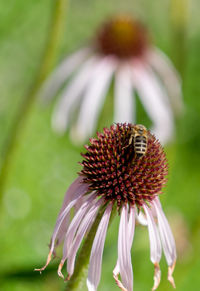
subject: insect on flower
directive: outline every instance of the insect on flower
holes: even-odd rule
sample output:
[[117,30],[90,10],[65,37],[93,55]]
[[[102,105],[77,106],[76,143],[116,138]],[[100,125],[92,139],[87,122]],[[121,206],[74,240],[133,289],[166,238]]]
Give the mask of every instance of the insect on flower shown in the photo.
[[[77,252],[83,239],[91,228],[100,209],[105,208],[96,232],[91,251],[87,282],[88,291],[96,291],[100,280],[102,258],[105,240],[108,226],[112,209],[116,206],[120,217],[118,240],[118,257],[113,273],[114,279],[120,289],[129,291],[133,291],[133,274],[131,258],[131,249],[135,231],[135,221],[137,220],[141,223],[146,224],[148,229],[150,244],[150,258],[154,266],[154,280],[153,291],[157,288],[160,282],[161,273],[159,265],[163,248],[168,267],[168,279],[175,288],[173,276],[172,276],[176,261],[176,248],[174,239],[168,222],[163,211],[158,196],[162,193],[162,189],[165,185],[167,181],[168,167],[166,156],[160,143],[150,131],[146,131],[148,135],[146,153],[139,159],[134,155],[134,151],[125,146],[129,143],[134,127],[140,128],[136,125],[121,123],[104,129],[102,133],[97,133],[97,138],[90,138],[90,144],[85,146],[86,153],[82,154],[83,160],[81,164],[82,168],[77,179],[71,185],[67,191],[62,207],[58,216],[51,240],[49,254],[46,263],[42,268],[37,270],[41,272],[47,267],[56,248],[63,240],[63,255],[58,268],[58,275],[64,278],[62,271],[63,264],[67,261],[67,280],[71,277],[74,272],[75,263]],[[70,221],[70,210],[75,207],[74,217]]]
[[142,126],[144,125],[138,124],[140,125],[136,125],[132,126],[131,134],[130,136],[129,143],[126,147],[130,146],[131,145],[133,146],[135,153],[136,156],[140,158],[144,156],[145,155],[147,151],[148,133],[146,127]]
[[61,94],[55,106],[52,117],[52,127],[59,134],[63,134],[68,128],[70,131],[70,136],[75,143],[83,142],[93,135],[97,125],[100,113],[103,108],[108,90],[113,79],[114,79],[114,89],[113,100],[114,110],[113,122],[125,122],[136,123],[136,93],[140,100],[152,124],[151,130],[163,144],[172,138],[174,129],[174,116],[182,112],[183,104],[181,93],[181,85],[179,76],[168,57],[151,43],[147,28],[143,24],[127,15],[120,15],[107,20],[96,32],[95,36],[87,47],[81,49],[63,60],[45,83],[40,93],[42,100],[46,102],[50,101],[61,88]]

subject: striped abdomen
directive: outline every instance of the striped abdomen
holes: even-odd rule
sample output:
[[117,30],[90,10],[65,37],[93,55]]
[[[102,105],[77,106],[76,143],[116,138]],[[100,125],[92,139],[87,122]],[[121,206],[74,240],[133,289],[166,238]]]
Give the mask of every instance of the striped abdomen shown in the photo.
[[141,157],[145,155],[147,151],[147,137],[143,135],[136,135],[134,138],[134,148],[135,152],[138,157]]

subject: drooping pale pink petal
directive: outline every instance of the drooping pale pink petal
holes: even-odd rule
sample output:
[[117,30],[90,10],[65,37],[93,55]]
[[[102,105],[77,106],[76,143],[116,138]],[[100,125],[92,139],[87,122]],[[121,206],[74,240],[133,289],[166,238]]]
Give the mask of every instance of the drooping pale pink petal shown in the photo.
[[148,226],[149,235],[151,254],[151,259],[152,263],[159,263],[161,258],[162,248],[161,249],[161,244],[157,227],[150,209],[144,203],[143,208],[144,210],[146,215]]
[[[135,228],[135,213],[136,209],[134,207],[130,207],[130,210],[128,222],[128,236],[127,240],[129,244],[129,251],[131,251],[132,244],[134,236]],[[115,267],[113,271],[113,276],[117,284],[120,289],[125,291],[127,290],[119,279],[119,274],[121,273],[120,269],[119,260],[119,256]],[[132,280],[132,287],[133,285],[133,278]],[[132,269],[132,266],[131,267]]]
[[126,64],[122,65],[119,65],[119,67],[115,74],[115,84],[114,105],[114,121],[117,122],[122,122],[135,123],[135,101],[131,79],[131,72],[130,65]]
[[74,239],[74,237],[81,222],[89,208],[91,208],[91,207],[95,201],[96,196],[97,195],[93,193],[93,195],[90,195],[88,198],[81,206],[72,220],[68,229],[65,240],[63,248],[63,258],[64,260],[68,257],[71,246]]
[[67,86],[62,95],[54,110],[52,118],[52,126],[55,130],[57,132],[63,134],[67,128],[67,127],[69,123],[73,117],[75,110],[80,103],[83,96],[83,93],[86,88],[87,87],[92,76],[93,71],[98,60],[97,56],[93,56],[88,59],[82,66],[75,76],[71,83]]
[[162,244],[165,256],[169,267],[168,272],[168,279],[174,288],[175,288],[175,284],[174,280],[172,276],[176,261],[177,256],[176,253],[176,247],[174,238],[170,227],[168,222],[162,209],[162,207],[158,198],[155,198],[152,202],[155,208],[157,214],[158,220],[158,225]]
[[[55,250],[62,242],[69,226],[70,220],[70,212],[68,212],[68,213],[65,217],[62,223],[61,224],[57,234],[56,243],[55,242],[54,253],[55,251]],[[51,246],[51,243],[50,244]]]
[[128,219],[128,206],[124,205],[122,208],[120,223],[119,229],[118,242],[118,261],[119,267],[122,283],[118,280],[116,280],[117,285],[123,290],[132,291],[133,289],[133,275],[131,259],[131,253],[130,251],[131,247],[129,239],[126,239],[132,236],[133,235],[129,234]]
[[129,242],[130,246],[129,245],[130,249],[130,251],[132,246],[135,230],[135,211],[134,207],[131,206],[130,209],[128,224],[128,230],[129,236],[128,234],[129,240],[128,238]]
[[84,48],[76,52],[67,58],[65,58],[57,68],[56,70],[52,72],[52,73],[45,83],[43,85],[39,93],[40,98],[45,102],[49,102],[54,96],[57,91],[67,79],[76,68],[88,57],[91,52],[91,48]]
[[[51,251],[53,251],[55,240],[56,239],[61,226],[63,221],[70,210],[77,202],[79,198],[85,194],[88,190],[88,186],[86,183],[82,183],[82,179],[79,178],[75,180],[75,181],[69,188],[65,196],[64,202],[60,212],[57,219],[53,234],[51,240],[50,252]],[[69,195],[69,197],[66,196]]]
[[65,261],[68,257],[73,243],[74,238],[78,228],[79,228],[81,222],[86,214],[88,210],[93,204],[95,202],[96,194],[97,193],[93,193],[88,195],[87,194],[87,198],[82,204],[72,220],[69,226],[67,233],[66,232],[63,248],[63,255],[60,263],[58,269],[58,275],[63,278],[64,278],[62,272],[61,272],[63,265]]
[[133,76],[132,80],[134,88],[136,89],[143,105],[146,111],[150,117],[153,122],[153,126],[152,130],[155,135],[159,138],[162,143],[164,143],[172,137],[174,128],[172,111],[167,101],[167,97],[165,92],[156,80],[149,68],[145,67],[143,63],[135,62],[132,68],[132,76]]
[[161,258],[162,251],[160,239],[157,227],[152,214],[151,209],[149,209],[147,205],[144,204],[143,207],[144,210],[146,215],[148,226],[149,238],[150,242],[150,246],[151,260],[154,265],[155,272],[154,273],[154,285],[152,289],[152,290],[156,290],[159,285],[161,276],[161,272],[159,267],[159,263]]
[[182,98],[181,85],[181,81],[178,73],[173,65],[171,61],[162,51],[157,48],[153,48],[152,50],[149,50],[148,57],[148,61],[152,67],[157,73],[158,75],[162,80],[168,93],[172,107],[177,115],[184,111],[183,110],[184,106]]
[[[60,240],[63,234],[63,229],[64,228],[60,229],[66,217],[73,206],[77,203],[78,199],[88,191],[88,185],[85,183],[81,183],[83,179],[79,178],[72,183],[67,192],[64,200],[63,205],[57,219],[56,223],[51,240],[50,249],[47,259],[46,263],[43,267],[39,269],[34,269],[37,271],[43,271],[47,266],[51,260],[52,254],[54,250],[55,244],[55,242],[57,238]],[[67,195],[71,196],[69,201],[67,196]],[[58,236],[59,233],[59,238]]]
[[92,194],[89,194],[85,195],[81,197],[80,198],[74,206],[74,217],[78,211],[83,204],[83,202],[84,204],[87,199],[88,201],[88,197]]
[[107,91],[114,71],[116,66],[116,63],[114,59],[110,57],[106,57],[101,60],[93,73],[91,78],[90,85],[87,90],[83,98],[83,102],[82,102],[78,119],[76,126],[71,130],[71,136],[74,142],[80,141],[80,142],[84,141],[87,137],[91,136],[96,126],[99,114],[103,106]]
[[[83,177],[79,176],[70,186],[65,195],[63,203],[60,211],[58,215],[58,218],[62,213],[63,211],[71,200],[76,195],[77,187],[79,187],[79,184],[82,183],[83,179]],[[55,247],[58,247],[62,242],[67,231],[70,221],[70,212],[68,212],[68,213],[65,217],[59,229],[57,234]],[[73,207],[76,208],[78,204],[79,206],[79,208],[82,204],[84,199],[88,197],[83,196],[79,198]]]
[[64,199],[62,205],[62,206],[59,212],[58,217],[62,214],[63,211],[71,200],[76,197],[77,193],[76,195],[78,188],[79,190],[80,185],[85,184],[81,182],[83,182],[83,178],[84,177],[80,176],[79,177],[75,179],[75,180],[69,187],[64,197]]
[[94,204],[86,214],[81,223],[79,227],[75,237],[72,245],[70,249],[68,258],[67,265],[68,279],[71,277],[74,271],[74,267],[76,255],[79,247],[88,228],[92,220],[93,222],[98,212],[99,207],[102,205],[102,199],[100,199]]
[[104,213],[97,230],[93,244],[91,252],[89,268],[87,283],[88,289],[90,291],[96,291],[100,280],[101,271],[102,259],[103,251],[106,235],[108,225],[112,208],[112,204],[111,204],[109,205],[108,205]]

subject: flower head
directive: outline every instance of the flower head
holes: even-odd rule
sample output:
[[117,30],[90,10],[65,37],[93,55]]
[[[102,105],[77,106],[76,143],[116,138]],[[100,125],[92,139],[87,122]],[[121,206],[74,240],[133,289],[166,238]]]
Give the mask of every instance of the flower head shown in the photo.
[[120,59],[128,59],[134,57],[140,57],[144,55],[148,46],[149,42],[147,30],[141,24],[141,23],[129,17],[125,16],[120,16],[106,22],[98,31],[97,36],[95,40],[96,44],[96,48],[100,54],[107,55],[112,55]]
[[166,182],[166,177],[168,170],[166,158],[162,148],[160,144],[153,135],[147,132],[148,138],[146,155],[138,157],[134,148],[133,141],[129,146],[129,141],[132,134],[132,124],[118,124],[115,128],[114,124],[110,129],[105,128],[103,133],[97,133],[98,139],[90,139],[91,145],[86,147],[88,153],[81,155],[84,157],[84,161],[82,162],[83,168],[80,173],[83,177],[83,181],[89,184],[89,189],[96,192],[98,196],[103,197],[106,202],[112,202],[117,201],[118,207],[120,207],[124,204],[137,205],[138,207],[142,206],[144,202],[152,201],[161,191]]
[[[153,291],[157,288],[159,284],[161,274],[159,264],[161,257],[162,247],[169,267],[168,276],[169,281],[175,286],[172,275],[176,260],[176,249],[174,239],[168,223],[163,211],[158,197],[162,192],[162,188],[166,183],[168,170],[168,166],[165,154],[158,140],[148,131],[140,125],[124,124],[112,125],[109,129],[105,128],[103,133],[97,133],[97,138],[90,139],[90,145],[85,146],[87,152],[83,154],[82,169],[78,177],[68,190],[65,197],[64,202],[58,217],[51,241],[50,250],[46,265],[40,271],[44,270],[50,261],[56,246],[64,240],[63,252],[63,256],[58,269],[59,276],[63,277],[61,270],[64,263],[67,259],[67,264],[68,280],[74,272],[75,259],[79,247],[86,233],[91,227],[101,206],[105,209],[97,230],[91,251],[90,262],[87,284],[89,291],[96,290],[100,280],[102,256],[106,234],[111,212],[114,206],[117,205],[119,215],[121,216],[120,220],[118,242],[118,257],[116,265],[113,272],[113,276],[118,286],[123,290],[133,291],[133,276],[131,258],[131,250],[135,229],[135,222],[136,218],[140,223],[147,225],[149,233],[150,245],[150,256],[155,268]],[[70,222],[70,211],[74,206],[76,210],[73,218]],[[139,149],[145,149],[140,155]],[[119,279],[119,273],[121,277],[121,282]],[[143,131],[139,131],[142,127]]]
[[[42,98],[47,101],[53,97],[60,87],[64,86],[61,95],[61,96],[55,107],[52,119],[52,126],[58,133],[63,134],[69,126],[72,139],[76,143],[81,142],[91,136],[96,128],[99,116],[104,104],[107,92],[114,76],[114,114],[113,118],[114,122],[125,122],[136,123],[135,93],[137,93],[144,108],[152,123],[152,132],[159,138],[162,143],[166,142],[172,137],[174,124],[173,117],[175,111],[180,112],[182,107],[181,88],[178,74],[168,58],[161,51],[154,47],[149,40],[147,29],[139,22],[128,16],[119,16],[111,19],[100,27],[89,47],[84,48],[65,59],[52,74],[43,87],[41,91]],[[67,85],[63,86],[69,78],[72,77]]]

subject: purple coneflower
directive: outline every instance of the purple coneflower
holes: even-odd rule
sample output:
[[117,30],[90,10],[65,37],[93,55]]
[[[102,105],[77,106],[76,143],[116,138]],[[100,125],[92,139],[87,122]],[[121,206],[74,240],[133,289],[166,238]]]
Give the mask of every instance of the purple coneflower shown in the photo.
[[[163,249],[168,266],[168,279],[175,288],[174,280],[172,276],[176,260],[176,249],[174,239],[170,227],[162,209],[158,196],[162,191],[163,186],[167,183],[168,166],[165,154],[162,147],[157,139],[148,131],[146,131],[146,139],[147,143],[146,152],[142,155],[137,154],[134,138],[130,144],[130,142],[133,131],[138,125],[125,124],[112,125],[110,129],[105,128],[103,133],[97,133],[97,138],[90,139],[90,145],[85,146],[87,152],[83,154],[82,169],[78,177],[69,188],[65,196],[64,202],[57,219],[56,225],[51,239],[50,250],[45,266],[38,271],[44,270],[49,263],[56,247],[64,240],[63,252],[63,256],[58,268],[58,275],[63,277],[61,270],[67,259],[67,267],[68,279],[72,276],[77,252],[84,237],[91,227],[100,209],[105,209],[95,235],[91,251],[87,285],[89,291],[96,291],[100,280],[101,270],[102,256],[107,229],[112,209],[117,205],[118,213],[120,216],[120,220],[118,240],[118,256],[116,265],[113,272],[113,276],[118,286],[123,290],[133,291],[133,275],[131,259],[131,250],[135,229],[135,220],[147,225],[149,234],[150,246],[150,257],[155,269],[153,291],[159,286],[161,272],[159,266],[162,250]],[[75,207],[74,218],[70,221],[70,210]]]
[[70,124],[70,133],[72,138],[75,143],[83,141],[94,133],[100,113],[102,109],[108,89],[114,76],[114,122],[125,122],[136,123],[135,92],[138,96],[152,122],[152,131],[159,139],[163,143],[167,141],[172,137],[174,124],[173,115],[173,111],[180,112],[182,107],[181,90],[179,77],[171,62],[164,53],[151,45],[147,31],[139,22],[127,16],[119,16],[108,21],[98,30],[95,37],[88,48],[84,48],[63,60],[44,85],[41,91],[41,97],[46,101],[51,100],[57,91],[71,78],[69,82],[63,88],[60,98],[55,107],[52,118],[52,126],[58,133],[63,134]]

